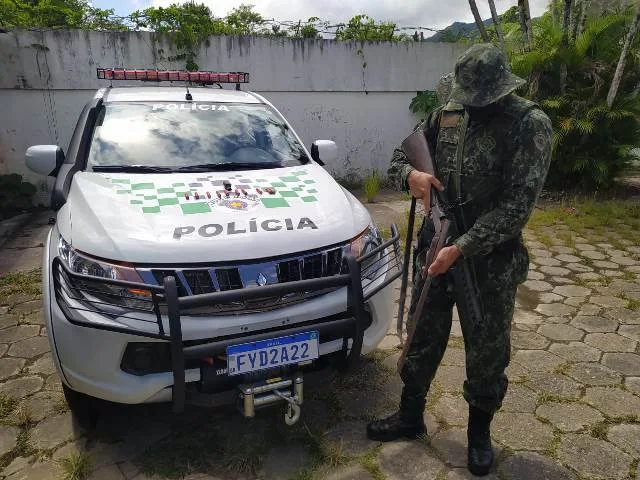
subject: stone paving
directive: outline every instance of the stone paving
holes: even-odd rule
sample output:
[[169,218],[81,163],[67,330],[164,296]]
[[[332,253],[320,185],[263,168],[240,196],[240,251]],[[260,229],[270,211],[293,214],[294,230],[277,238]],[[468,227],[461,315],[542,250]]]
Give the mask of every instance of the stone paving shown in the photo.
[[[425,414],[429,438],[381,445],[366,439],[364,431],[367,420],[391,412],[398,402],[401,383],[394,371],[399,341],[392,328],[376,353],[366,357],[356,371],[343,376],[329,371],[310,377],[305,384],[306,400],[303,421],[293,427],[284,426],[280,409],[260,412],[257,418],[247,422],[232,410],[213,411],[191,408],[183,415],[173,415],[168,405],[109,406],[94,431],[85,431],[75,424],[63,398],[60,383],[51,360],[38,295],[17,292],[0,300],[0,477],[13,480],[76,478],[70,474],[85,471],[89,479],[289,479],[472,479],[465,468],[467,406],[461,395],[466,368],[459,322],[454,322],[450,343],[430,393]],[[521,287],[512,331],[513,353],[508,372],[511,383],[502,409],[496,416],[492,431],[499,459],[487,479],[613,479],[640,480],[640,309],[640,249],[632,234],[575,234],[564,227],[526,232],[532,261],[529,279]],[[2,251],[4,265],[37,265],[41,251],[36,248],[46,232],[46,221],[25,228],[29,248],[18,251],[19,238]],[[394,216],[407,205],[400,202],[374,206],[377,217]]]

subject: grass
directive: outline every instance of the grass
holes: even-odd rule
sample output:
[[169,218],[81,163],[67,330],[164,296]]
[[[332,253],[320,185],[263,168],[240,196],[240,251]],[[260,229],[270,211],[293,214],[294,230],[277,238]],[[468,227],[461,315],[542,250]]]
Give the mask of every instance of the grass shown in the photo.
[[593,266],[593,264],[594,260],[590,258],[579,254],[578,256],[581,258],[582,262],[583,263],[587,266]]
[[639,301],[632,299],[627,299],[627,303],[624,307],[630,310],[635,311],[636,311],[640,310],[640,301]]
[[434,413],[435,406],[444,393],[444,389],[434,380],[431,385],[429,393],[427,397],[427,401],[426,408],[429,412]]
[[537,406],[547,403],[573,403],[578,401],[578,399],[573,397],[569,397],[555,394],[548,392],[539,392],[536,402]]
[[625,306],[625,308],[630,309],[628,310],[636,311],[640,310],[640,301],[630,298],[625,292],[621,292],[616,295],[616,297],[626,301],[627,302]]
[[32,454],[35,451],[30,442],[30,433],[28,429],[22,429],[18,434],[16,440],[16,446],[13,451],[17,456],[21,456],[26,457]]
[[568,232],[558,232],[556,235],[558,239],[562,240],[565,244],[567,247],[575,249],[576,242],[575,242],[573,234]]
[[29,407],[23,405],[18,407],[17,414],[16,423],[18,426],[26,428],[33,423],[33,421]]
[[601,286],[610,286],[613,281],[613,277],[604,276],[604,275],[600,277],[598,281]]
[[619,220],[630,226],[632,231],[640,228],[640,204],[633,200],[617,200],[597,201],[590,198],[576,196],[557,204],[536,209],[529,221],[529,225],[534,229],[546,226],[552,226],[561,222],[567,225],[572,231],[582,232],[586,229],[593,229],[598,230],[606,227],[629,234],[627,230],[619,227]]
[[464,349],[465,347],[464,342],[464,338],[462,337],[450,336],[448,342],[448,346],[453,348]]
[[558,431],[554,431],[553,438],[548,446],[544,451],[543,454],[548,457],[554,459],[558,459],[558,450],[560,446],[561,442],[561,436]]
[[41,294],[41,269],[36,269],[26,272],[11,272],[0,276],[0,298],[6,298],[11,295],[20,293],[33,296]]
[[0,394],[0,418],[6,418],[14,409],[16,405],[16,401],[12,398],[4,394]]
[[604,420],[593,425],[590,430],[590,435],[595,438],[603,440],[606,440],[610,424],[608,421]]
[[625,415],[612,417],[608,417],[592,426],[589,432],[592,437],[597,438],[602,440],[606,440],[609,429],[611,426],[626,423],[638,423],[640,419],[637,415],[631,414]]
[[445,470],[443,470],[439,472],[435,478],[435,480],[447,480],[448,478],[448,472]]
[[256,475],[265,457],[268,447],[263,438],[257,438],[256,441],[246,441],[238,442],[233,439],[229,439],[225,448],[223,464],[225,468],[228,472],[242,475]]
[[335,467],[344,465],[348,463],[350,459],[345,453],[343,442],[332,442],[328,441],[322,436],[311,431],[305,423],[305,428],[307,435],[316,463],[329,467]]
[[553,245],[553,241],[550,235],[543,233],[538,233],[537,236],[538,241],[547,247],[549,247]]
[[564,362],[553,369],[553,373],[559,374],[563,374],[567,372],[568,370],[573,364],[572,362]]
[[90,472],[90,463],[88,454],[85,452],[74,452],[68,456],[57,461],[63,472],[61,476],[61,480],[82,480],[86,478]]
[[156,475],[172,478],[180,478],[191,473],[193,469],[204,468],[207,464],[206,458],[212,454],[221,457],[223,452],[219,437],[214,433],[204,432],[183,431],[185,432],[177,432],[148,448],[141,457],[140,471],[150,476]]
[[60,414],[65,413],[70,410],[69,406],[67,402],[64,397],[62,397],[55,402],[54,407],[54,411],[56,414]]
[[381,470],[378,464],[376,459],[381,447],[376,447],[376,448],[362,456],[360,459],[360,463],[363,468],[369,473],[374,480],[384,480],[387,478]]
[[370,203],[374,201],[381,188],[383,183],[383,178],[375,169],[371,174],[366,177],[364,181],[364,189],[367,202]]
[[[409,209],[407,208],[404,214],[397,223],[397,225],[399,236],[400,249],[401,253],[404,253],[406,239],[408,231],[409,219]],[[379,229],[382,236],[385,240],[391,238],[391,231],[389,227],[384,226],[380,226]],[[420,214],[416,214],[416,218],[414,222],[413,239],[415,239],[419,229],[421,220]],[[403,259],[401,257],[400,261],[401,263]]]

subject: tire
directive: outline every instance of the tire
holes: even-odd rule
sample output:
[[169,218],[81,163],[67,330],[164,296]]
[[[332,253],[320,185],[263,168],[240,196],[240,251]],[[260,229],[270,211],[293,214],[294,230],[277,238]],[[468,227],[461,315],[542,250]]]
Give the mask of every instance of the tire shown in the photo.
[[83,428],[87,430],[93,430],[97,424],[100,412],[101,402],[99,399],[73,390],[63,383],[63,393],[66,401],[71,411],[75,421]]

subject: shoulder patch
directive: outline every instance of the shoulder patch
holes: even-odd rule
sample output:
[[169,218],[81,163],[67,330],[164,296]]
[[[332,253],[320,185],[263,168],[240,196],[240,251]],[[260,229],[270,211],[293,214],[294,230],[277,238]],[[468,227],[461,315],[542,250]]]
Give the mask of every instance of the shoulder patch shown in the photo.
[[440,124],[441,128],[450,128],[458,126],[459,121],[462,116],[459,112],[447,112],[443,111],[441,117]]

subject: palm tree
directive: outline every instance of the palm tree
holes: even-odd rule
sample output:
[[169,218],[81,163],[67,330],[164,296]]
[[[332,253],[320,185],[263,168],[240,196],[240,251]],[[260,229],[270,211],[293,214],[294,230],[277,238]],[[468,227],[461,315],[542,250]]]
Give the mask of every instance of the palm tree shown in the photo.
[[[569,42],[569,35],[571,12],[572,0],[565,0],[564,5],[563,19],[562,32],[562,38],[561,47],[565,50],[567,49]],[[565,92],[567,76],[567,63],[562,63],[559,70],[560,74],[560,93],[564,94]]]
[[574,0],[573,5],[572,11],[570,17],[570,37],[571,41],[575,41],[577,33],[579,22],[581,15],[581,10],[584,6],[583,4],[583,0]]
[[479,13],[475,0],[469,0],[469,4],[475,20],[476,25],[484,42],[489,42],[490,40],[485,28],[482,20]]
[[583,32],[587,18],[588,10],[590,6],[590,0],[581,0],[581,9],[579,21],[577,27],[577,32],[575,36],[579,35]]
[[564,0],[563,24],[562,27],[562,42],[563,46],[567,46],[569,42],[569,37],[570,23],[572,7],[572,0]]
[[[585,28],[570,45],[563,46],[563,32],[560,26],[554,23],[551,15],[545,15],[537,22],[536,35],[536,49],[530,52],[520,53],[516,51],[511,53],[511,67],[515,74],[530,79],[530,89],[535,91],[531,97],[541,105],[552,119],[554,134],[554,159],[549,177],[551,182],[565,186],[580,183],[584,186],[606,186],[627,163],[632,149],[639,146],[638,133],[640,129],[640,95],[634,96],[634,86],[640,87],[640,49],[637,41],[631,44],[627,58],[628,66],[621,74],[619,98],[611,109],[607,103],[607,79],[613,76],[613,71],[620,52],[619,41],[629,29],[629,15],[613,15],[588,19]],[[566,70],[563,87],[558,80],[558,72],[563,64]]]
[[621,81],[630,47],[633,42],[638,30],[640,23],[640,0],[637,2],[637,8],[635,16],[631,23],[629,30],[626,37],[625,42],[618,61],[615,73],[613,77],[607,97],[607,105],[611,108],[616,97],[618,90]]
[[528,50],[532,50],[534,42],[530,11],[529,2],[528,0],[518,0],[518,8],[521,26],[522,27],[523,37]]
[[496,9],[495,5],[494,0],[488,0],[489,5],[491,12],[493,23],[495,27],[496,33],[502,49],[505,50],[505,45],[504,38],[500,24],[499,18]]

